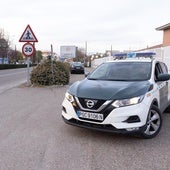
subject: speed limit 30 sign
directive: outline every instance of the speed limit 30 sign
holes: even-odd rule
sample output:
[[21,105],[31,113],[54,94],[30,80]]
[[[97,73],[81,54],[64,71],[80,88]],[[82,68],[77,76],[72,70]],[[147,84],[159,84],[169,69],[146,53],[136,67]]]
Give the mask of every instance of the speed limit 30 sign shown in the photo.
[[22,53],[27,57],[29,57],[33,55],[35,51],[34,45],[28,42],[24,44],[22,48]]

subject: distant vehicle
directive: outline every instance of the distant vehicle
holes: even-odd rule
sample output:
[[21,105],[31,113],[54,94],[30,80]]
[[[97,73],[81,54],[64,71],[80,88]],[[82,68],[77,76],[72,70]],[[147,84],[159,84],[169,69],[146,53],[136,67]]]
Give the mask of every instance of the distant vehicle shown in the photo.
[[74,83],[67,91],[65,95],[65,98],[62,104],[62,115],[65,122],[69,124],[85,128],[109,132],[130,133],[139,133],[142,138],[154,138],[159,132],[162,125],[162,114],[167,107],[167,112],[170,112],[170,88],[170,77],[166,64],[149,57],[140,59],[137,57],[134,58],[116,60],[104,63],[99,66],[83,80]]
[[70,70],[71,74],[74,73],[79,73],[84,74],[84,67],[83,63],[79,62],[74,62],[70,63]]

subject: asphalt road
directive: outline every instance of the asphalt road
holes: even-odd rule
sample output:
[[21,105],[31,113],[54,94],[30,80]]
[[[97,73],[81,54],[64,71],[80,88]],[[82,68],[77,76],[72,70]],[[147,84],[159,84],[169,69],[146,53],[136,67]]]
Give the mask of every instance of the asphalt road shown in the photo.
[[[170,114],[164,114],[164,120],[162,129],[159,135],[153,139],[148,140],[130,136],[98,132],[71,126],[64,123],[61,117],[61,105],[65,92],[69,85],[58,87],[58,86],[39,88],[35,87],[27,87],[23,85],[10,89],[0,94],[0,170],[127,170],[170,170]],[[71,76],[70,84],[77,80],[84,79],[83,75],[76,74]]]
[[27,81],[27,68],[23,68],[19,69],[12,69],[0,70],[0,93],[1,93],[11,88]]

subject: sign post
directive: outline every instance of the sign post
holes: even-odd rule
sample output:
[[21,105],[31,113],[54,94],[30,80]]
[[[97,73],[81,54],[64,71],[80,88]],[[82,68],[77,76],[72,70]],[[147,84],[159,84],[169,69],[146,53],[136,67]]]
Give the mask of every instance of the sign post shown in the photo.
[[24,44],[22,48],[22,52],[27,58],[27,85],[29,85],[30,75],[30,57],[33,56],[34,52],[35,54],[35,49],[33,45],[33,44],[27,42],[27,43]]
[[27,85],[31,84],[30,83],[30,57],[27,57]]
[[32,42],[38,42],[38,41],[31,28],[30,25],[27,25],[27,26],[19,40],[19,42],[27,42],[23,45],[22,49],[22,53],[26,56],[24,57],[27,57],[27,85],[30,85],[30,70],[29,72],[30,68],[29,70],[30,66],[30,57],[32,57],[35,52],[34,44],[29,43]]

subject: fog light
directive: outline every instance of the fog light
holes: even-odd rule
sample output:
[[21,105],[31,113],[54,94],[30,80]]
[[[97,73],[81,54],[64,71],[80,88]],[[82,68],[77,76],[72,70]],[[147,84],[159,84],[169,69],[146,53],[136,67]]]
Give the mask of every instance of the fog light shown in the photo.
[[136,128],[127,128],[126,130],[130,132],[131,131],[135,131],[139,130],[139,127],[134,127]]
[[63,110],[66,114],[67,113],[65,107],[62,107],[62,112]]
[[135,123],[140,122],[140,118],[136,115],[134,116],[127,117],[129,118],[123,122],[131,123]]

